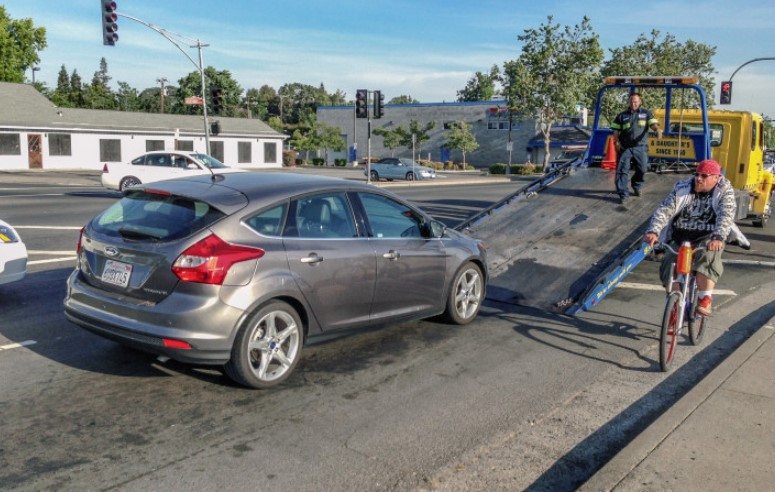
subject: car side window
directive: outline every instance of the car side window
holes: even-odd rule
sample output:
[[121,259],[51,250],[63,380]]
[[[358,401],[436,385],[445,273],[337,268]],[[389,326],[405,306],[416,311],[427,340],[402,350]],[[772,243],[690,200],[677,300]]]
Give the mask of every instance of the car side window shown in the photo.
[[285,203],[265,210],[245,220],[245,224],[258,233],[264,236],[275,237],[280,237],[289,204]]
[[357,231],[349,202],[344,193],[336,192],[303,197],[295,201],[293,218],[286,232],[286,236],[305,238],[316,238],[345,239],[357,237]]
[[382,195],[367,193],[360,193],[359,197],[366,213],[372,236],[376,238],[423,238],[422,228],[423,217],[407,206]]
[[148,156],[143,155],[131,161],[132,166],[133,165],[147,165],[146,158]]

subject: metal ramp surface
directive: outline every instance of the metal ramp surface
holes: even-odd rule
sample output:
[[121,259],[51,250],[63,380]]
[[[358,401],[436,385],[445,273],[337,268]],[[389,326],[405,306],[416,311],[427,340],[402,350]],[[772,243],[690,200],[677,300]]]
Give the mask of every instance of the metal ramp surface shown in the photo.
[[633,197],[624,205],[619,205],[614,183],[615,171],[594,167],[577,167],[566,177],[537,193],[511,203],[487,219],[467,228],[467,233],[484,241],[487,247],[490,276],[487,295],[488,299],[563,313],[616,261],[629,249],[645,231],[646,224],[654,210],[668,194],[677,181],[688,175],[647,173],[641,197]]

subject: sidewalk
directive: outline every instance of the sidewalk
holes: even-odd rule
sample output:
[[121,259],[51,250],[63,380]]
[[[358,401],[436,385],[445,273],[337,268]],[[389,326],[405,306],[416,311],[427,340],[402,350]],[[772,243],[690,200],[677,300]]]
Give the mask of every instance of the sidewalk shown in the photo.
[[686,491],[757,490],[773,490],[775,482],[775,335],[775,317],[771,319],[733,353],[585,483],[579,491],[643,491],[682,490]]

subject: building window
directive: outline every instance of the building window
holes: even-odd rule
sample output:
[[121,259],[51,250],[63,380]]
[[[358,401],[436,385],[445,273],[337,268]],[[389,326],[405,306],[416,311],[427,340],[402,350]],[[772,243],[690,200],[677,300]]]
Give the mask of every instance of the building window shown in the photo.
[[72,156],[71,145],[71,134],[53,133],[48,134],[49,146],[49,156]]
[[121,141],[118,139],[100,139],[100,160],[106,162],[121,162]]
[[252,163],[252,151],[251,142],[238,142],[238,163]]
[[184,151],[193,151],[193,141],[191,140],[176,140],[175,146],[175,150]]
[[166,150],[165,149],[164,140],[146,140],[146,152]]
[[17,133],[13,134],[0,134],[0,155],[21,155],[20,138],[20,134]]
[[224,161],[224,141],[211,141],[210,146],[211,156],[218,160],[222,162]]
[[264,142],[264,163],[277,163],[277,144],[274,142]]

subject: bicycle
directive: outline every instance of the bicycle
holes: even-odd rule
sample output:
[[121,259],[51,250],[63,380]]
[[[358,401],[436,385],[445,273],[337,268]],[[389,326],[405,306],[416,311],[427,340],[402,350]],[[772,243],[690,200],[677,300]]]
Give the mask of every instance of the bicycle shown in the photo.
[[[695,275],[692,266],[694,254],[705,249],[704,245],[693,249],[689,243],[685,242],[677,251],[667,244],[661,244],[678,256],[671,270],[670,291],[667,295],[660,334],[660,367],[663,372],[668,371],[673,361],[678,338],[681,334],[685,323],[688,324],[689,337],[692,345],[698,345],[706,331],[708,322],[706,317],[696,312],[698,292]],[[680,285],[678,291],[672,288],[676,284]]]

